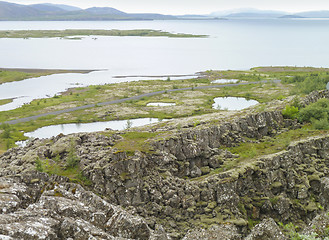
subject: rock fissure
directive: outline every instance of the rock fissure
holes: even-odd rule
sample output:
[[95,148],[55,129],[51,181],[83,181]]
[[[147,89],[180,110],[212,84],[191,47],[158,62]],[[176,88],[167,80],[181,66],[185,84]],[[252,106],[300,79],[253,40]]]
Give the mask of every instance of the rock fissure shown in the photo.
[[[252,114],[224,123],[211,123],[171,132],[170,137],[149,142],[154,151],[148,152],[137,151],[133,154],[116,149],[116,143],[124,141],[124,137],[110,131],[104,135],[97,133],[84,134],[60,135],[49,140],[33,140],[25,148],[15,148],[8,151],[0,157],[0,235],[21,239],[93,239],[215,239],[215,232],[220,230],[225,239],[286,239],[276,223],[300,222],[302,226],[322,218],[317,216],[329,207],[329,136],[321,135],[293,143],[285,149],[269,155],[260,156],[239,162],[239,156],[225,149],[245,143],[257,143],[294,128],[294,121],[284,119],[280,110]],[[321,97],[328,97],[328,92],[313,93],[304,100],[306,105]],[[71,168],[65,164],[74,153],[79,162]],[[36,171],[38,161],[41,169],[51,175]],[[66,177],[57,176],[60,170]]]

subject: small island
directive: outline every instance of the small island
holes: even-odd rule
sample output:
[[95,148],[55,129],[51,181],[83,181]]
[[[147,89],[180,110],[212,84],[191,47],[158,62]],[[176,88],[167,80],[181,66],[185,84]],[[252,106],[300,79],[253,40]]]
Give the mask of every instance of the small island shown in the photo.
[[126,30],[119,30],[115,29],[109,30],[101,30],[79,29],[68,29],[64,30],[24,30],[0,31],[0,38],[57,38],[55,37],[63,38],[77,36],[130,36],[153,37],[159,37],[182,38],[202,38],[209,37],[206,35],[199,35],[180,33],[173,33],[157,30],[146,29]]

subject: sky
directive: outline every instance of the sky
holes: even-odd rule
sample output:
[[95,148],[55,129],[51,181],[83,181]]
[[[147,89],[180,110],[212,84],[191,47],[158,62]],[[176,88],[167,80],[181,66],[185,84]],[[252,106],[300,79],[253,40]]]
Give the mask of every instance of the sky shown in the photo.
[[50,3],[71,5],[83,8],[95,7],[112,7],[128,13],[144,13],[149,12],[167,14],[207,14],[212,12],[239,8],[254,8],[266,10],[279,10],[293,13],[296,12],[316,10],[329,10],[329,0],[2,0],[5,1],[21,4]]

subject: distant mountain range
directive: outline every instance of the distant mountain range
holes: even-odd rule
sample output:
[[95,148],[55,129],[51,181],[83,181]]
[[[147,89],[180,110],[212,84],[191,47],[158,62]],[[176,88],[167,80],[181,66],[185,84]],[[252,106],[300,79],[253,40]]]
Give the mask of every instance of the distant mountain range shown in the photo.
[[51,4],[48,3],[42,4],[24,5],[11,3],[0,1],[0,20],[152,20],[161,19],[165,20],[170,19],[178,19],[178,17],[167,15],[147,13],[143,14],[132,14],[123,12],[113,8],[107,7],[96,7],[85,9],[83,9],[67,5],[63,5]]
[[234,18],[329,18],[329,11],[317,11],[303,12],[294,14],[278,11],[271,11],[252,9],[241,9],[226,11],[215,12],[208,15],[167,15],[152,13],[126,13],[117,9],[108,7],[94,7],[86,9],[82,9],[77,7],[67,5],[46,3],[41,4],[23,5],[0,1],[0,20],[49,20],[95,20],[167,20],[190,19],[213,19],[218,20]]
[[216,17],[235,18],[329,18],[329,11],[314,11],[295,13],[294,14],[286,12],[280,11],[267,10],[249,9],[234,9],[236,10],[224,11],[214,12],[209,15],[212,16]]

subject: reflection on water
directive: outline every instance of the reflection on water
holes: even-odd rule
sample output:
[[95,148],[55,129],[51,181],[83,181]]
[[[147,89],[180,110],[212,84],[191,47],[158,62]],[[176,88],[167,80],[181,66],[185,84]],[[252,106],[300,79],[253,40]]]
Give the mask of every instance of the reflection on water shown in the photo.
[[244,98],[230,97],[218,97],[220,98],[215,98],[214,101],[215,103],[212,105],[213,109],[224,110],[241,110],[257,104],[258,104],[258,101],[254,100],[248,100]]
[[218,79],[211,82],[213,83],[220,84],[232,83],[236,83],[241,80],[235,79]]
[[129,128],[138,127],[162,121],[166,121],[166,119],[162,120],[154,118],[139,118],[141,119],[122,120],[103,122],[84,123],[78,124],[65,124],[48,126],[40,128],[32,132],[25,133],[25,136],[32,138],[49,138],[57,135],[61,133],[67,135],[67,134],[85,132],[90,132],[103,131],[106,129],[119,130],[123,130]]

